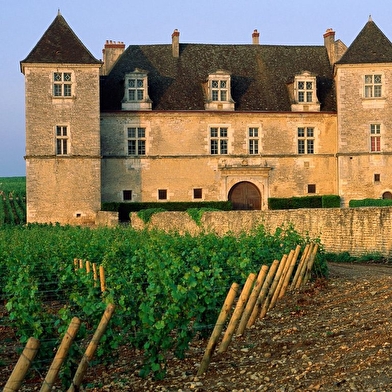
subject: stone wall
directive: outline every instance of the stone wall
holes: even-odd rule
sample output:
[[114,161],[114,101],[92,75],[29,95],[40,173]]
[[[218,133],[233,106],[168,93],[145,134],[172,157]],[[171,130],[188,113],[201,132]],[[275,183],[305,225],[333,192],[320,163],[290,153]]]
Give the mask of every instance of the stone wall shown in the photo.
[[230,232],[236,235],[242,231],[248,231],[259,225],[264,225],[269,231],[273,231],[278,227],[291,223],[298,232],[304,235],[308,235],[312,238],[319,238],[327,252],[339,253],[346,251],[355,256],[359,256],[363,254],[377,252],[387,257],[391,257],[392,241],[392,207],[386,207],[378,208],[372,207],[364,208],[309,209],[270,211],[240,211],[218,212],[205,212],[202,217],[200,227],[196,224],[186,212],[165,212],[154,214],[146,226],[136,213],[132,213],[131,220],[132,227],[136,229],[155,228],[168,231],[187,232],[195,234],[204,230],[222,235]]

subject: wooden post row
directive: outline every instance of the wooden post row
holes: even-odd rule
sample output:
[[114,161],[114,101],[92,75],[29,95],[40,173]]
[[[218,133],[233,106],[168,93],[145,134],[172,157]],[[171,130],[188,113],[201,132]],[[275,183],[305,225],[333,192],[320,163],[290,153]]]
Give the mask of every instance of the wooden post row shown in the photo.
[[237,330],[237,335],[241,335],[243,334],[253,310],[264,283],[269,267],[265,265],[263,265],[260,270],[257,279],[256,283],[253,289],[249,299],[247,303]]
[[79,389],[87,369],[89,363],[92,359],[98,346],[100,340],[105,331],[114,311],[115,308],[113,304],[109,304],[106,309],[96,330],[88,346],[75,374],[71,385],[68,390],[68,392],[72,392],[79,391]]
[[256,278],[256,274],[250,273],[248,277],[240,295],[233,313],[225,333],[222,339],[221,345],[219,346],[218,353],[221,353],[226,351],[230,343],[235,330],[241,317],[244,308],[248,300],[254,283]]
[[71,321],[67,330],[58,349],[41,388],[39,392],[50,392],[56,379],[62,365],[67,355],[81,324],[80,319],[75,316]]

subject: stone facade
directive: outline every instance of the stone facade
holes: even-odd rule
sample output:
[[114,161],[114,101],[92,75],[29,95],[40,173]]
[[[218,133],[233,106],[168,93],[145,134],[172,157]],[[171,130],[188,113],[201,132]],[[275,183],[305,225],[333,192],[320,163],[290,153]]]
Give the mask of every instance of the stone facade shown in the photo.
[[250,45],[209,45],[181,44],[179,30],[173,32],[171,45],[132,45],[127,48],[123,42],[106,41],[103,62],[94,58],[59,14],[21,66],[26,82],[26,142],[27,216],[28,222],[92,223],[103,202],[200,201],[232,200],[235,209],[268,209],[268,198],[336,194],[341,196],[343,208],[351,199],[392,197],[392,136],[390,132],[392,113],[390,83],[392,76],[392,45],[373,21],[369,21],[348,49],[329,28],[324,35],[324,46],[298,46],[260,45],[258,31],[254,31]]

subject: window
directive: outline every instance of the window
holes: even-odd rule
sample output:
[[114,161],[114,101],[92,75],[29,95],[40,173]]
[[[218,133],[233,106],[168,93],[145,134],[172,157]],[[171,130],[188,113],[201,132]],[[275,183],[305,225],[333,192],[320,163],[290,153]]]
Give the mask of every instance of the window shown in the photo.
[[302,102],[313,102],[313,84],[315,84],[311,81],[299,81],[297,82],[298,102],[304,103]]
[[167,198],[167,190],[165,189],[159,189],[158,192],[158,199],[161,200],[166,200]]
[[193,198],[196,199],[202,199],[202,188],[194,188],[193,191]]
[[308,193],[312,194],[316,193],[316,185],[314,184],[308,184]]
[[56,155],[67,155],[69,151],[69,147],[68,138],[69,137],[68,132],[67,126],[56,126]]
[[374,174],[374,182],[380,182],[380,174]]
[[123,201],[131,201],[132,199],[132,190],[123,190]]
[[127,131],[128,154],[129,155],[146,155],[146,132],[145,128],[139,127],[129,127],[128,126]]
[[297,137],[298,135],[298,154],[314,154],[314,128],[310,127],[301,127],[296,131],[298,132]]
[[219,155],[217,154],[223,155],[228,154],[228,128],[224,127],[211,127],[210,130],[210,153],[213,155]]
[[124,87],[125,87],[124,93],[124,97],[122,101],[122,110],[152,110],[152,102],[149,97],[148,92],[148,82],[147,71],[139,69],[135,69],[134,71],[125,75]]
[[72,87],[72,78],[71,73],[67,72],[61,73],[63,72],[55,72],[53,75],[53,95],[56,97],[71,97]]
[[380,124],[371,124],[370,127],[370,148],[371,152],[380,152],[381,150],[381,137],[380,132],[381,134],[381,128]]
[[234,110],[234,102],[231,97],[231,77],[228,71],[222,70],[217,70],[216,72],[208,75],[208,79],[204,85],[205,91],[205,110]]
[[249,152],[249,154],[253,155],[259,153],[259,129],[257,128],[252,127],[248,129]]
[[365,98],[374,98],[381,97],[382,95],[382,75],[377,74],[375,75],[365,75],[364,82],[364,94]]
[[227,101],[228,93],[228,81],[226,80],[220,80],[214,79],[216,80],[211,80],[211,92],[212,96],[211,97],[212,101]]
[[300,74],[294,76],[294,80],[290,89],[292,96],[291,111],[299,111],[320,112],[320,103],[317,96],[317,76],[309,71],[305,71]]
[[128,100],[131,101],[142,101],[144,98],[144,79],[133,78],[129,78],[131,79],[128,79]]

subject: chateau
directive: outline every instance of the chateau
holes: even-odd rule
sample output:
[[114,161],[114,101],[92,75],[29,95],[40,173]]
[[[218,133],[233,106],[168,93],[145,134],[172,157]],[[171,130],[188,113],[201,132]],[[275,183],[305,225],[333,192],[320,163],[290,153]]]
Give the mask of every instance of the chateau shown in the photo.
[[231,200],[235,209],[268,209],[268,197],[282,197],[339,194],[344,208],[351,199],[392,198],[392,43],[370,18],[349,47],[336,38],[333,29],[326,30],[321,46],[262,45],[257,29],[253,31],[248,45],[182,44],[179,31],[174,30],[168,44],[126,46],[123,42],[105,41],[102,62],[91,54],[59,13],[34,48],[20,64],[22,72],[25,76],[27,215],[28,222],[56,222],[74,224],[94,222],[102,202],[190,201],[214,201]]

